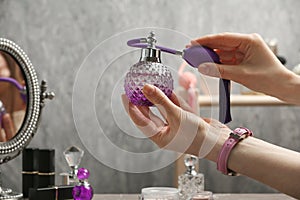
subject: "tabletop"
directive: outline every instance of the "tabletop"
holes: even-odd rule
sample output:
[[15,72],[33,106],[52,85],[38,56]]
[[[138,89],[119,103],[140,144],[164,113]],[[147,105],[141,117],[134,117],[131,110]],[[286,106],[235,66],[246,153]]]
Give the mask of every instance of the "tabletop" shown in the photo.
[[[248,194],[214,194],[214,200],[254,200],[258,199],[269,200],[293,200],[295,199],[284,194],[264,194],[266,193],[260,194],[254,194],[250,193]],[[93,200],[138,200],[138,195],[136,194],[96,194],[95,196],[94,194]]]

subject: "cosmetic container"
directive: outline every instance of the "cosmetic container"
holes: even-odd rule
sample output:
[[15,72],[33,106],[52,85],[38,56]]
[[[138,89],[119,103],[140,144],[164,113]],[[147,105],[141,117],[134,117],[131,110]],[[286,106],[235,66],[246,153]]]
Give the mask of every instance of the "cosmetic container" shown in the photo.
[[39,150],[36,148],[27,148],[23,150],[22,157],[22,189],[23,197],[26,198],[28,197],[30,187],[31,188],[37,188],[38,186],[38,156]]
[[39,152],[39,158],[38,182],[38,187],[40,188],[54,186],[55,184],[55,150],[53,149],[40,149]]

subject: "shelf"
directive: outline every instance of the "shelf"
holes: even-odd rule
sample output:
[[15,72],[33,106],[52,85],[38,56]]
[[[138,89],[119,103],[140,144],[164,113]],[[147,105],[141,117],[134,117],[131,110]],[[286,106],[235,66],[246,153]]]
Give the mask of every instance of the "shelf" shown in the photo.
[[[274,97],[269,96],[265,95],[231,95],[231,106],[281,106],[286,105],[286,106],[290,105]],[[208,96],[200,95],[198,98],[199,103],[200,107],[211,106],[218,106],[219,97],[217,96]]]

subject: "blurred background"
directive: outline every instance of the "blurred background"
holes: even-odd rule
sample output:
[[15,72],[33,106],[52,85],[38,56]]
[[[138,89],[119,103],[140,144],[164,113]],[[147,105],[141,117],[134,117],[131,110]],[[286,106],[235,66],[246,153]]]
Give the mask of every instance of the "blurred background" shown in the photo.
[[[89,81],[89,75],[78,74],[80,67],[90,52],[102,42],[115,35],[132,29],[148,27],[166,28],[183,34],[177,34],[181,41],[172,43],[166,42],[170,47],[183,48],[190,40],[207,34],[223,32],[259,33],[264,38],[276,38],[278,42],[278,54],[283,56],[287,59],[286,67],[291,69],[300,62],[300,11],[300,1],[296,0],[222,0],[154,0],[150,1],[132,0],[64,0],[42,0],[38,1],[30,0],[0,0],[0,37],[11,39],[22,47],[28,55],[36,69],[40,80],[44,79],[48,81],[49,89],[55,91],[56,97],[54,101],[48,103],[43,112],[39,130],[28,147],[49,148],[55,149],[56,162],[57,182],[61,182],[58,173],[68,171],[68,167],[62,153],[68,146],[75,145],[86,151],[80,166],[88,168],[91,172],[90,182],[93,186],[95,193],[139,193],[142,188],[148,186],[174,186],[175,178],[175,162],[148,172],[137,173],[122,171],[112,168],[99,160],[90,149],[96,148],[113,160],[117,160],[120,166],[136,165],[113,151],[109,151],[97,141],[98,130],[94,130],[87,119],[78,122],[82,128],[86,129],[86,139],[92,142],[88,148],[80,141],[81,137],[76,128],[72,110],[73,87],[78,76]],[[245,126],[253,130],[256,136],[272,143],[295,150],[300,151],[300,128],[298,124],[300,119],[300,108],[287,106],[273,107],[246,107],[232,107],[233,122],[228,125],[232,128],[239,126]],[[138,59],[139,55],[132,53],[128,62],[124,62],[124,71],[113,70],[107,71],[107,66],[99,64],[91,67],[105,73],[104,86],[99,84],[95,93],[95,108],[99,122],[106,125],[103,131],[108,138],[119,147],[128,151],[139,152],[147,152],[157,149],[152,143],[144,138],[136,140],[123,132],[122,127],[129,122],[126,116],[115,119],[112,113],[115,108],[124,114],[123,106],[119,104],[119,94],[111,96],[111,90],[115,88],[116,82],[120,84],[126,70]],[[218,172],[214,163],[204,160],[200,160],[200,171],[205,174],[206,189],[218,193],[277,192],[272,189],[246,177],[227,177]],[[22,160],[20,156],[8,163],[1,166],[3,184],[21,192],[21,180]],[[161,152],[160,156],[145,161],[145,165],[155,166],[174,155],[169,152]],[[103,60],[118,53],[109,45],[104,55]],[[205,114],[210,112],[210,108],[201,108],[201,113]],[[84,116],[88,110],[83,106],[79,110]],[[83,89],[82,96],[90,92],[87,87]],[[175,65],[179,63],[178,58],[174,58]],[[173,31],[165,31],[167,35]],[[145,32],[142,36],[146,36],[149,32]],[[116,100],[116,105],[110,105]],[[177,66],[172,66],[175,71]]]

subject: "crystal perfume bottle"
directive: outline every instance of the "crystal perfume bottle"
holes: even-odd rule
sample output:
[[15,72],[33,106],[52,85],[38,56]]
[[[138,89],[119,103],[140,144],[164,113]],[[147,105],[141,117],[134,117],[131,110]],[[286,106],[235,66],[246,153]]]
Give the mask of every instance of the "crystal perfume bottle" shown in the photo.
[[76,186],[75,185],[72,192],[74,200],[91,200],[93,196],[93,189],[91,185],[89,184],[87,179],[89,178],[90,174],[90,173],[87,169],[83,168],[80,168],[78,171],[77,175],[79,182]]
[[63,184],[66,185],[73,185],[77,183],[78,182],[77,178],[78,168],[82,158],[84,154],[84,151],[79,148],[75,146],[72,146],[68,148],[63,152],[65,158],[67,162],[69,167],[70,167],[71,171],[67,173],[61,173],[61,174],[63,177]]
[[161,62],[160,54],[161,56],[161,51],[155,47],[156,40],[152,31],[147,39],[147,46],[141,50],[141,56],[139,62],[133,65],[130,69],[128,73],[126,74],[124,86],[125,92],[128,98],[134,105],[143,106],[152,106],[153,104],[149,101],[145,97],[142,92],[142,89],[145,84],[150,84],[154,85],[164,92],[168,98],[172,94],[173,86],[173,79],[170,71],[167,66],[163,65]]
[[195,156],[187,154],[184,158],[184,163],[186,167],[186,171],[178,177],[178,187],[180,195],[180,199],[185,200],[190,198],[192,194],[198,193],[202,191],[204,191],[204,176],[202,173],[198,173],[195,169],[195,167],[199,159]]

